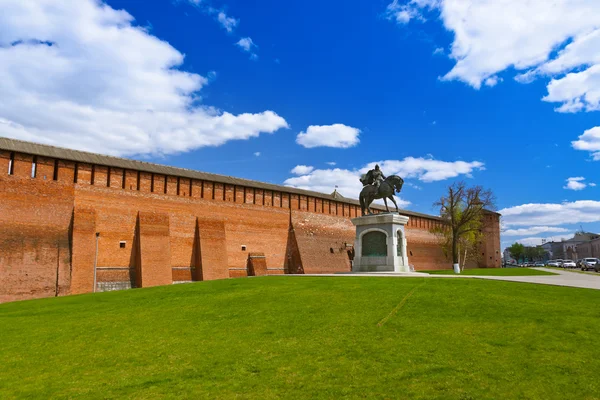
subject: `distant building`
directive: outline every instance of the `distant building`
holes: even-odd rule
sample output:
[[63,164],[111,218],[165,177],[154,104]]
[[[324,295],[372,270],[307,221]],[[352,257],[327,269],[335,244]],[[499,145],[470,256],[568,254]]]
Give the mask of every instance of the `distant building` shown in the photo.
[[577,250],[578,258],[600,258],[600,238],[596,238],[598,239],[593,239],[587,242],[582,243],[577,246]]
[[545,242],[547,243],[543,243],[540,247],[544,249],[545,255],[545,259],[544,261],[555,258],[554,257],[554,252],[557,248],[558,243],[554,242]]
[[[600,234],[598,234],[587,232],[577,232],[573,238],[559,242],[549,242],[542,246],[550,245],[551,257],[555,259],[566,259],[575,260],[588,257],[600,257]],[[594,249],[599,248],[595,252],[594,256]]]

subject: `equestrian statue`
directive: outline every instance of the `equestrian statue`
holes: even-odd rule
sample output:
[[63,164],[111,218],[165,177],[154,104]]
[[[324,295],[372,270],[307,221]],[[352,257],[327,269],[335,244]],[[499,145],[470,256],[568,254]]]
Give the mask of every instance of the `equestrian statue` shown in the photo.
[[396,175],[392,175],[386,178],[380,169],[379,165],[376,165],[375,168],[369,171],[360,178],[361,183],[363,183],[363,188],[359,197],[362,215],[365,216],[367,211],[369,215],[373,214],[370,208],[371,203],[376,199],[384,199],[387,212],[390,212],[386,199],[390,199],[396,207],[396,212],[399,212],[398,206],[394,198],[394,193],[400,193],[404,182],[402,178]]

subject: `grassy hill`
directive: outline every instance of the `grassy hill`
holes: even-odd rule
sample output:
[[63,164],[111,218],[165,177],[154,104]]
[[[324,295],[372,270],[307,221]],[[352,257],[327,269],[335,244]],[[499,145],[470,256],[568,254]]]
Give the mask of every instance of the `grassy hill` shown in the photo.
[[269,277],[212,282],[0,304],[0,398],[99,398],[238,398],[242,399],[301,398],[454,398],[459,399],[538,398],[542,399],[593,398],[600,396],[600,381],[595,377],[600,368],[600,346],[596,343],[600,330],[600,291],[471,279],[458,279],[322,277]]

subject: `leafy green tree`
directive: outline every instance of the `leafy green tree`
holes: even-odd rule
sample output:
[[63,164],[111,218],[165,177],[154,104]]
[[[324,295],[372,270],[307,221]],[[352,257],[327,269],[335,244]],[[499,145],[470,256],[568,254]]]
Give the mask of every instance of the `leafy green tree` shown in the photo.
[[512,257],[518,262],[522,259],[521,258],[525,255],[525,247],[523,244],[519,243],[513,243],[515,244],[511,245],[508,249]]
[[442,231],[445,239],[444,243],[446,250],[450,255],[454,264],[459,264],[460,259],[461,247],[464,249],[463,266],[469,255],[478,254],[478,245],[480,241],[483,222],[484,211],[494,209],[494,197],[492,191],[483,189],[481,186],[467,187],[464,181],[459,181],[448,187],[448,192],[433,205],[440,208],[440,216],[446,222],[446,226]]

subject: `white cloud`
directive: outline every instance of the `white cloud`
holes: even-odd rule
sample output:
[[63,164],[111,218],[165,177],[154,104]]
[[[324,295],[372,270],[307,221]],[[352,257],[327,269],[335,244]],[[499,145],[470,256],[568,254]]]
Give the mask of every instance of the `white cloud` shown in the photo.
[[296,175],[303,175],[310,174],[314,169],[314,167],[310,166],[302,165],[298,165],[290,171],[292,173]]
[[239,22],[240,21],[232,17],[228,17],[223,11],[219,11],[217,15],[217,20],[221,25],[224,28],[229,32],[231,33],[236,26],[237,26]]
[[446,29],[454,34],[450,56],[455,62],[454,67],[444,76],[443,80],[460,80],[478,89],[483,84],[492,85],[498,83],[493,77],[503,71],[513,68],[521,72],[514,77],[518,82],[527,83],[544,76],[555,77],[548,85],[548,94],[543,100],[558,103],[557,112],[568,112],[600,110],[600,54],[597,50],[600,43],[600,2],[596,0],[555,0],[551,2],[539,0],[498,0],[492,1],[468,0],[410,1],[401,5],[397,0],[389,4],[386,11],[389,19],[400,13],[405,13],[397,18],[399,23],[407,23],[413,20],[423,20],[423,13],[436,8]]
[[[476,169],[483,169],[483,164],[478,162],[466,163],[461,161],[453,162],[448,162],[429,159],[408,157],[403,160],[390,160],[377,162],[386,176],[398,175],[406,179],[415,178],[425,182],[437,181],[455,177],[459,175],[467,175]],[[292,173],[306,172],[299,176],[290,178],[285,181],[285,185],[326,193],[331,193],[337,184],[338,192],[347,197],[357,198],[363,186],[359,180],[360,176],[374,167],[376,163],[372,162],[359,169],[352,170],[336,168],[332,169],[314,169],[308,171],[292,170]],[[402,200],[405,207],[408,203]],[[406,185],[413,185],[407,181]]]
[[573,202],[537,204],[527,204],[503,209],[498,211],[502,216],[504,226],[554,226],[566,224],[573,224],[593,222],[600,222],[600,201],[588,200],[581,200]]
[[261,156],[261,152],[256,152],[255,151],[254,156],[259,157]]
[[585,189],[585,188],[589,185],[583,181],[585,181],[585,177],[571,177],[566,180],[567,184],[563,187],[565,189],[577,191]]
[[[362,183],[359,180],[360,172],[336,168],[334,169],[314,170],[304,175],[290,178],[284,182],[285,185],[308,190],[324,193],[332,193],[337,188],[338,193],[345,197],[356,199],[363,187]],[[396,197],[397,205],[402,208],[408,206],[411,202]]]
[[209,81],[205,77],[179,69],[185,56],[170,45],[133,24],[133,17],[124,10],[119,11],[94,0],[67,2],[56,0],[39,0],[31,3],[18,0],[3,0],[0,21],[0,134],[4,136],[114,155],[163,154],[186,151],[205,146],[217,146],[229,141],[257,137],[261,132],[272,133],[287,126],[286,120],[271,111],[234,115],[199,103],[199,91]]
[[445,54],[444,48],[440,47],[436,48],[433,52],[433,55],[440,55]]
[[484,82],[485,85],[489,87],[493,87],[497,85],[498,83],[503,81],[503,79],[498,77],[499,76],[494,76],[487,78]]
[[502,236],[523,236],[538,235],[542,233],[561,233],[568,232],[568,230],[564,228],[559,227],[539,226],[532,226],[534,227],[515,229],[509,229],[501,232]]
[[242,38],[235,44],[238,46],[244,51],[248,53],[250,53],[250,59],[254,61],[258,60],[258,56],[255,52],[254,50],[258,47],[249,36],[244,38]]
[[574,236],[573,232],[568,234],[561,235],[557,236],[549,237],[542,238],[544,237],[529,237],[516,240],[516,242],[520,243],[526,246],[537,246],[541,245],[546,242],[557,241],[557,242],[569,239]]
[[379,164],[382,170],[390,175],[395,174],[405,178],[416,178],[424,182],[428,182],[439,181],[457,177],[461,174],[471,178],[474,171],[485,170],[484,163],[477,161],[470,162],[460,161],[449,162],[427,158],[421,158],[407,157],[402,160],[389,160],[371,163],[361,170],[365,174],[369,169],[374,168],[375,164]]
[[413,19],[424,21],[425,19],[423,15],[423,9],[426,8],[431,10],[439,6],[440,0],[411,0],[400,5],[399,0],[395,0],[387,6],[386,15],[388,19],[393,20],[402,25],[409,23]]
[[360,142],[359,138],[360,130],[352,127],[341,124],[332,124],[334,125],[322,126],[309,126],[307,130],[298,134],[296,142],[306,148],[323,147],[346,148],[355,146]]
[[585,131],[583,135],[579,136],[578,140],[571,143],[574,149],[580,150],[587,151],[591,152],[592,158],[596,161],[600,161],[600,127],[595,127],[586,131]]
[[327,165],[334,166],[338,164],[335,162],[326,162]]
[[417,190],[422,190],[422,187],[418,185],[414,184],[410,182],[405,182],[405,185],[413,188]]
[[250,37],[245,37],[247,38],[241,38],[236,44],[245,51],[249,52],[256,46],[253,41]]
[[197,0],[187,0],[190,4],[194,6],[203,13],[210,15],[229,33],[233,32],[239,23],[239,19],[228,16],[224,10],[220,10],[211,6],[209,1]]

